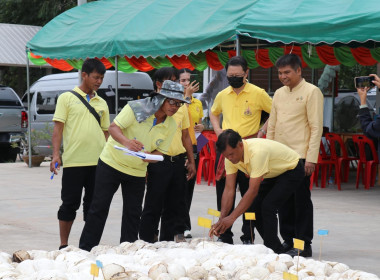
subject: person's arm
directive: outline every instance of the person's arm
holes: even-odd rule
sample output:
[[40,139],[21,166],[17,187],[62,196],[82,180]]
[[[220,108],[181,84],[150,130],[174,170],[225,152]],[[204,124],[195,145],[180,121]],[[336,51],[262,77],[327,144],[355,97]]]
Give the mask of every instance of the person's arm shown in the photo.
[[210,121],[214,130],[214,131],[217,137],[218,136],[224,131],[220,128],[220,123],[219,114],[218,116],[214,115],[210,110],[209,117],[210,115]]
[[[62,139],[62,135],[64,127],[64,122],[54,121],[54,125],[52,138],[53,154],[52,160],[50,164],[50,171],[56,173],[54,174],[58,174],[56,171],[60,169],[61,163],[60,154],[60,150]],[[57,162],[58,164],[57,168],[54,167]]]
[[107,141],[109,136],[109,132],[107,131],[103,131],[106,141]]
[[310,136],[308,145],[308,149],[306,153],[305,162],[305,173],[308,177],[314,172],[316,163],[317,163],[320,146],[320,143],[323,131],[323,95],[321,91],[317,88],[313,90],[306,103],[307,117],[307,121],[309,125],[310,131]]
[[186,150],[187,158],[187,165],[186,167],[188,172],[187,175],[187,180],[189,180],[194,177],[196,173],[195,166],[195,162],[194,158],[193,149],[192,145],[191,140],[188,129],[187,128],[182,130],[182,143]]
[[272,102],[271,113],[270,111],[269,117],[267,123],[267,130],[266,138],[269,139],[274,140],[275,131],[277,116],[276,108],[275,105],[276,95],[274,95]]
[[129,149],[129,150],[137,152],[142,150],[143,149],[143,145],[140,141],[133,139],[129,139],[125,137],[122,131],[119,126],[118,126],[113,122],[110,126],[108,131],[113,138],[114,139],[119,143]]
[[[376,138],[380,137],[380,118],[378,118],[374,121],[373,121],[369,111],[369,107],[362,107],[364,108],[360,108],[359,113],[360,124],[364,134],[368,137],[372,138]],[[358,88],[357,91],[361,101],[361,106],[366,105],[366,99],[367,95],[368,87],[364,87],[366,88]]]
[[[246,211],[252,204],[254,200],[257,195],[259,188],[263,178],[262,176],[255,178],[250,178],[249,183],[249,188],[240,201],[237,207],[233,210],[231,214],[227,216],[222,216],[229,212],[232,206],[231,195],[233,200],[234,193],[230,193],[235,191],[234,187],[236,180],[236,174],[232,174],[235,175],[235,181],[229,182],[234,184],[229,186],[229,192],[228,197],[225,198],[225,194],[227,186],[227,179],[229,175],[227,175],[226,180],[226,185],[225,189],[223,193],[222,202],[222,210],[219,222],[212,226],[209,234],[211,238],[213,234],[218,236],[225,232],[225,230],[232,226],[236,219]],[[229,209],[227,208],[228,204],[230,207]]]
[[195,132],[200,133],[204,130],[204,125],[202,123],[202,119],[201,117],[198,121],[198,122],[194,127]]
[[264,124],[259,130],[257,136],[257,138],[262,138],[266,135],[267,131],[268,123],[268,119]]

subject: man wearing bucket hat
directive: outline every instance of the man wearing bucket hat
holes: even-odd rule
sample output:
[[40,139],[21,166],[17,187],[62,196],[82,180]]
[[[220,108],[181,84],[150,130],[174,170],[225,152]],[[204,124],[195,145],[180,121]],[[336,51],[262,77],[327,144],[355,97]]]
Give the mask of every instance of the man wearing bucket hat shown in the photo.
[[[168,151],[164,155],[164,161],[154,164],[149,164],[148,168],[147,187],[143,211],[141,219],[139,235],[142,240],[149,242],[154,242],[160,219],[161,217],[160,241],[172,241],[177,237],[184,240],[183,233],[185,229],[182,221],[186,208],[184,193],[185,189],[185,180],[195,176],[195,164],[192,145],[188,130],[190,124],[187,106],[181,106],[180,101],[174,105],[180,108],[174,116],[177,126],[175,135]],[[169,97],[174,93],[178,93],[182,94],[182,98],[178,98],[178,100],[188,103],[183,97],[183,85],[175,84],[166,85],[166,80],[160,88],[161,84],[156,82],[157,90],[160,94]],[[187,155],[187,163],[185,169],[185,158]]]
[[182,94],[183,88],[180,84],[170,81],[165,81],[162,86],[166,89],[159,94],[156,93],[145,99],[130,101],[122,110],[114,120],[109,129],[110,136],[102,152],[97,166],[95,187],[93,199],[81,237],[79,247],[89,251],[95,246],[99,244],[106,221],[113,196],[120,184],[122,189],[123,203],[123,211],[120,242],[134,242],[138,237],[138,230],[145,187],[145,180],[148,161],[130,155],[126,155],[121,151],[114,148],[115,145],[124,147],[136,152],[142,150],[146,153],[158,154],[162,155],[168,152],[176,130],[176,122],[172,116],[178,111],[178,105],[185,101]]

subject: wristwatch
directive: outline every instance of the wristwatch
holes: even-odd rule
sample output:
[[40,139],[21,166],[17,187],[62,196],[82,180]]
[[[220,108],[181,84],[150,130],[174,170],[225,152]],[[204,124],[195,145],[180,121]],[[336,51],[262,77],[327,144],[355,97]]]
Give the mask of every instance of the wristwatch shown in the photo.
[[266,133],[263,129],[259,129],[259,131],[261,131],[265,136],[266,134]]
[[185,100],[190,101],[191,101],[191,97],[187,96],[189,97],[185,97]]

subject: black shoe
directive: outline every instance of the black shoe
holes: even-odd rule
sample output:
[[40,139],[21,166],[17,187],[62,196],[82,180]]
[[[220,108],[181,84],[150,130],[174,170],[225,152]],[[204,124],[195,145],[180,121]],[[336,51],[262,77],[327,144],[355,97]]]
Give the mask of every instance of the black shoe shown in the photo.
[[233,241],[232,237],[219,237],[217,240],[217,242],[221,242],[233,245]]
[[242,240],[243,245],[251,245],[254,243],[249,239],[245,239],[247,240]]
[[59,245],[59,250],[63,249],[69,246],[67,245],[61,245],[60,247]]
[[[299,255],[299,256],[306,257],[312,257],[312,247],[309,245],[304,247],[304,250],[300,250]],[[296,256],[298,256],[298,249],[292,249],[288,251],[285,253],[293,257]]]
[[289,243],[285,241],[285,242],[282,243],[283,251],[283,252],[287,252],[292,249],[293,249],[293,244],[291,243]]

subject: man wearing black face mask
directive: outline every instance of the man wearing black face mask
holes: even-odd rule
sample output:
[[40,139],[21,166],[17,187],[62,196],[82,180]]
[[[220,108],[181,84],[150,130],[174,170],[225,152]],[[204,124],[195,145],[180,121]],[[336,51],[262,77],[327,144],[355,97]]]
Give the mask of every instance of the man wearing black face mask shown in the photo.
[[[235,56],[230,59],[226,64],[227,78],[230,86],[218,93],[215,99],[210,112],[210,120],[217,136],[222,133],[224,129],[232,129],[236,131],[245,139],[257,137],[262,138],[266,133],[266,123],[260,128],[261,115],[262,111],[270,113],[272,100],[264,90],[252,84],[247,82],[248,72],[247,62],[243,57]],[[221,208],[221,201],[225,185],[224,158],[220,158],[220,154],[217,154],[216,163],[216,183],[217,205],[219,211]],[[250,221],[246,221],[243,214],[243,223],[242,230],[243,234],[240,238],[244,244],[252,244],[254,238],[251,234]],[[239,171],[237,175],[237,181],[242,197],[246,192],[249,185],[249,180],[243,172]],[[233,244],[233,234],[230,227],[219,237],[218,241]],[[222,128],[220,126],[220,113],[223,117]],[[246,212],[253,212],[249,208]]]

